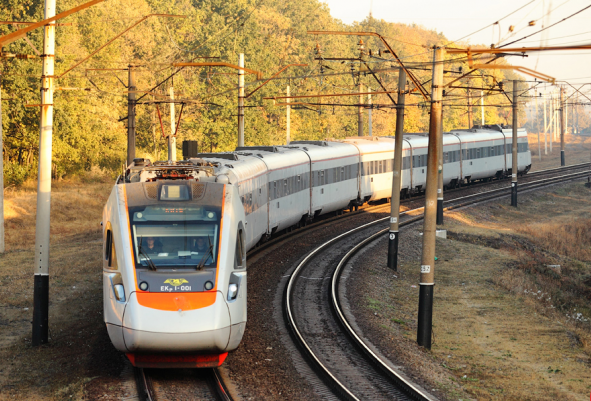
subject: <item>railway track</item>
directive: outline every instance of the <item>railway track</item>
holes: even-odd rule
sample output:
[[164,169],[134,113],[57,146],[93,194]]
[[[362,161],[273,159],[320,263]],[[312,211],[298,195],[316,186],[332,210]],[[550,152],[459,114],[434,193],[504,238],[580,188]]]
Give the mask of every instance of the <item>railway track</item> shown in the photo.
[[[430,400],[435,398],[413,383],[391,362],[380,356],[371,345],[365,343],[349,322],[348,313],[342,306],[343,293],[339,290],[342,270],[352,256],[366,245],[383,236],[389,230],[378,226],[387,224],[389,218],[386,217],[350,230],[327,241],[307,254],[291,274],[284,293],[284,314],[294,340],[316,374],[320,376],[338,398],[350,400],[375,399],[418,400]],[[510,195],[510,188],[499,188],[465,196],[447,202],[446,210],[457,208]],[[527,191],[563,182],[588,177],[587,170],[544,179],[535,180],[522,184],[519,191]],[[422,216],[411,217],[407,211],[401,215],[401,227],[422,220]]]
[[232,401],[232,398],[225,385],[218,369],[146,369],[136,368],[135,373],[138,392],[138,399],[141,401],[195,400],[214,401]]

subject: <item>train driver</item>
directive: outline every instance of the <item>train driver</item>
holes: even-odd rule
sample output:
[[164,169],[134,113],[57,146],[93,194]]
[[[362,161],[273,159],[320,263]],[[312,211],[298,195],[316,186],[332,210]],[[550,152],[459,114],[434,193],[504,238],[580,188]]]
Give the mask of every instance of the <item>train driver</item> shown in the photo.
[[153,237],[146,237],[146,244],[142,246],[143,250],[147,253],[160,253],[163,251],[163,247],[161,242]]
[[200,236],[194,240],[193,245],[191,251],[193,252],[204,253],[208,251],[208,245],[204,237]]

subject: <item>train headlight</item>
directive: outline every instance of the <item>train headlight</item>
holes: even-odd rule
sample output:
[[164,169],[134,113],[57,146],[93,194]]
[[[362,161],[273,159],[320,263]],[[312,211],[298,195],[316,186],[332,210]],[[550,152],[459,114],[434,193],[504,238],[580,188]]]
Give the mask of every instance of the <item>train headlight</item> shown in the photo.
[[230,284],[228,288],[228,300],[232,300],[236,298],[238,293],[238,286],[235,284]]
[[147,282],[143,281],[139,284],[139,288],[143,291],[147,291],[149,287],[149,284]]
[[208,281],[206,282],[205,282],[204,286],[205,290],[210,290],[212,289],[214,285],[213,282],[209,281]]
[[113,284],[113,289],[116,299],[121,302],[125,302],[125,293],[123,284],[115,284],[114,286]]

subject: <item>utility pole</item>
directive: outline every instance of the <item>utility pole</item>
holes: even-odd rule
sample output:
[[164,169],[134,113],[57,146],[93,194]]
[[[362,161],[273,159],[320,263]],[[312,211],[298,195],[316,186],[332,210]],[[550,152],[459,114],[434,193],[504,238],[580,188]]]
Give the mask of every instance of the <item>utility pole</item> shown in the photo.
[[406,73],[403,68],[399,68],[398,92],[398,96],[396,108],[396,127],[394,153],[393,175],[391,201],[390,226],[388,248],[388,257],[387,266],[397,272],[397,262],[399,238],[399,219],[400,199],[401,183],[402,161],[403,136],[404,118],[406,80]]
[[[372,96],[370,93],[368,96],[368,107],[369,105],[368,112],[368,135],[371,136],[372,136]],[[371,90],[372,89],[368,88],[368,92],[371,92]]]
[[513,79],[513,92],[512,115],[512,169],[511,202],[511,206],[517,207],[517,189],[518,159],[517,143],[518,123],[518,92],[517,94],[518,81]]
[[[565,111],[565,120],[564,118],[565,127],[564,131],[565,135],[568,134],[568,103],[565,99],[563,102]],[[563,87],[563,89],[566,95],[566,91]]]
[[[44,37],[43,60],[41,83],[41,108],[37,200],[36,225],[36,235],[34,285],[34,303],[32,337],[32,346],[38,346],[48,342],[49,270],[50,219],[51,183],[52,153],[53,113],[53,93],[55,38],[55,21],[44,26]],[[44,19],[54,17],[56,9],[54,0],[45,0]]]
[[[290,143],[290,105],[286,105],[286,144],[289,145]],[[290,97],[289,99],[290,93],[290,86],[288,85],[286,89],[286,96],[288,96],[287,100],[286,98],[286,103],[290,103]]]
[[1,91],[2,79],[2,75],[0,72],[0,253],[5,253],[5,242],[4,219],[4,187],[3,164],[3,141],[2,118]]
[[436,238],[437,191],[438,171],[442,169],[442,160],[439,160],[439,154],[442,104],[441,99],[443,80],[443,69],[444,49],[437,47],[434,51],[430,122],[429,131],[427,175],[426,183],[424,217],[423,241],[421,266],[417,339],[418,345],[431,349],[434,275],[434,265]]
[[130,64],[128,67],[128,110],[127,127],[128,135],[127,158],[127,165],[129,166],[133,161],[135,157],[136,129],[135,113],[136,109],[136,97],[135,74],[134,67]]
[[554,107],[555,105],[554,98],[555,97],[551,96],[550,103],[550,110],[552,117],[552,133],[550,143],[550,153],[552,153],[553,147],[553,143],[555,139],[556,131],[556,115]]
[[546,104],[546,95],[544,92],[543,100],[543,104],[544,124],[544,129],[545,149],[545,155],[549,154],[548,153],[548,149],[547,132],[547,123]]
[[481,107],[481,125],[484,126],[485,124],[484,104],[483,99],[483,92],[481,89],[481,95],[480,99]]
[[362,103],[363,105],[363,95],[360,94],[363,93],[363,86],[361,82],[361,76],[359,72],[359,76],[358,91],[360,93],[359,97],[358,118],[358,136],[363,136],[363,108]]
[[535,96],[535,116],[534,120],[537,128],[538,148],[538,158],[541,162],[541,152],[540,133],[538,117],[538,96]]
[[468,129],[472,128],[473,126],[473,114],[472,105],[471,92],[469,88],[467,89],[468,109]]
[[561,158],[561,166],[565,166],[564,140],[565,128],[565,122],[564,113],[565,109],[564,94],[564,88],[560,88],[560,110],[559,108],[560,116],[560,136]]
[[[244,82],[244,70],[239,68],[238,76],[239,80],[238,85],[239,85],[238,100],[238,147],[244,147],[244,99],[245,95]],[[239,57],[239,67],[244,68],[245,66],[244,58],[244,54],[240,52]]]
[[[159,160],[159,155],[157,150],[156,133],[156,110],[155,107],[152,111],[152,127],[153,147],[153,151],[155,160]],[[152,97],[152,101],[155,101],[155,97],[154,94]]]
[[171,132],[168,139],[168,161],[176,161],[176,123],[175,112],[174,93],[174,89],[172,85],[169,89],[170,103],[170,116]]

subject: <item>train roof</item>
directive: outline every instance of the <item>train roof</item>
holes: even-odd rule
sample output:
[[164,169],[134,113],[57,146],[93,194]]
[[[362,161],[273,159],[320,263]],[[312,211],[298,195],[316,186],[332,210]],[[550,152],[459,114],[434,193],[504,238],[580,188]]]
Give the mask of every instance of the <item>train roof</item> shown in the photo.
[[260,158],[267,166],[269,170],[273,170],[293,166],[298,164],[309,163],[310,159],[302,149],[293,148],[289,148],[281,146],[254,146],[250,147],[243,147],[237,148],[237,153],[246,156],[254,156]]
[[300,149],[304,151],[309,155],[312,162],[319,161],[327,158],[327,156],[331,158],[351,156],[359,156],[359,151],[354,145],[342,142],[332,141],[324,140],[326,141],[296,141],[292,142],[288,145],[282,146],[283,148]]
[[373,136],[371,137],[349,137],[344,139],[343,142],[355,145],[359,150],[361,154],[394,151],[394,139],[390,137],[381,137]]

